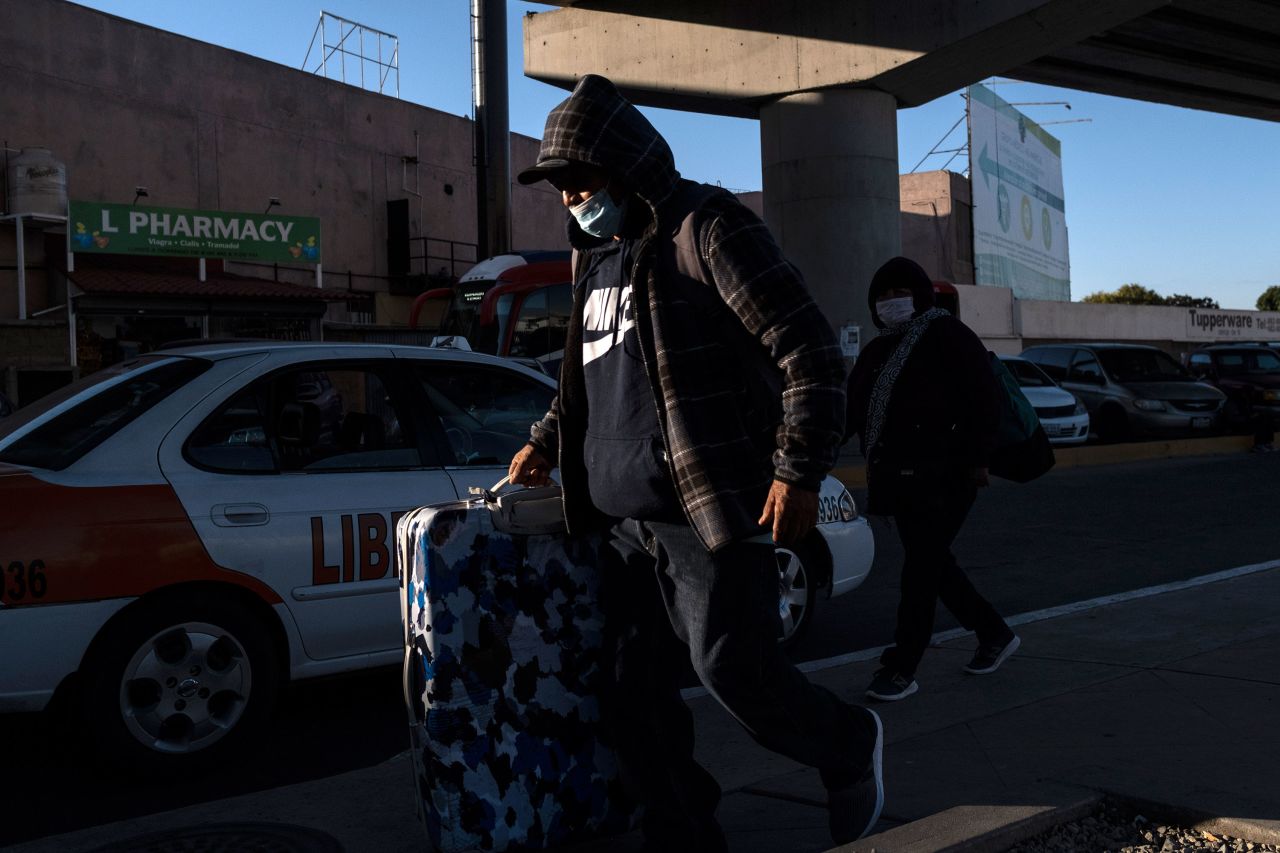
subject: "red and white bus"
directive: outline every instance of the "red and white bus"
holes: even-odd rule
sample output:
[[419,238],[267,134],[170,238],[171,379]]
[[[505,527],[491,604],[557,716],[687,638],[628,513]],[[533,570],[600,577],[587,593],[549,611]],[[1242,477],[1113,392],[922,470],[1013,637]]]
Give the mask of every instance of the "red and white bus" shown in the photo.
[[482,261],[465,274],[453,288],[428,291],[417,298],[410,315],[410,325],[416,327],[426,311],[441,300],[448,300],[439,327],[439,335],[465,338],[472,350],[534,363],[550,376],[558,375],[572,304],[570,253],[566,251],[531,251],[500,255]]

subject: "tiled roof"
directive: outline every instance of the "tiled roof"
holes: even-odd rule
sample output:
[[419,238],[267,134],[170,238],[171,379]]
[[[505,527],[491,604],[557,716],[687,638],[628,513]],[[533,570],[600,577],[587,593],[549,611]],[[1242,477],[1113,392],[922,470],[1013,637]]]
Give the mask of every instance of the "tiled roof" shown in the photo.
[[94,268],[81,268],[67,275],[84,294],[212,299],[238,299],[283,301],[341,301],[351,297],[346,291],[323,289],[223,273],[208,276],[202,283],[196,275],[176,272]]

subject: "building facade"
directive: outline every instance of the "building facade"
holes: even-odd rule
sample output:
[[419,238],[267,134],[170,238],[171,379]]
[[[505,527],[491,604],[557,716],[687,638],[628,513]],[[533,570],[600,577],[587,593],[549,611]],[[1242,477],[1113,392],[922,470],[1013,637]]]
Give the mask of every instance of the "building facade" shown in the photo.
[[[234,212],[275,213],[319,218],[324,248],[321,270],[308,263],[207,263],[202,278],[196,260],[77,257],[68,275],[65,224],[28,222],[22,233],[25,292],[19,300],[17,230],[11,218],[0,223],[0,385],[20,400],[102,362],[179,337],[210,335],[316,337],[329,326],[403,326],[415,294],[451,280],[477,260],[472,121],[58,0],[30,0],[4,14],[0,34],[0,131],[10,159],[26,148],[46,148],[65,165],[68,196],[75,200]],[[565,240],[559,198],[548,186],[512,186],[513,247],[564,248]],[[539,141],[513,133],[510,152],[515,165],[535,160]],[[78,354],[70,352],[67,299],[74,310]]]

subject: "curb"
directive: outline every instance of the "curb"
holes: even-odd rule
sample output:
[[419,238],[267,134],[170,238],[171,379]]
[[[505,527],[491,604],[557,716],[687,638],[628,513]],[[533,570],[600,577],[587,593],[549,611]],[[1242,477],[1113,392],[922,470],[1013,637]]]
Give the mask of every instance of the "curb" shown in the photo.
[[1157,801],[1117,791],[1107,791],[1109,798],[1135,809],[1148,819],[1168,824],[1211,833],[1218,836],[1226,835],[1257,844],[1280,845],[1280,820],[1275,819],[1239,817],[1220,814],[1201,806],[1187,805]]
[[1096,792],[1061,806],[1037,805],[997,806],[958,806],[864,838],[856,842],[832,849],[827,853],[1001,853],[1016,844],[1061,824],[1087,815],[1104,799],[1104,795]]
[[1102,788],[1061,805],[977,805],[957,806],[832,849],[826,853],[1001,853],[1020,843],[1068,822],[1087,816],[1101,803],[1108,800],[1132,808],[1150,821],[1239,839],[1248,843],[1280,845],[1280,819],[1231,816],[1205,806],[1155,800],[1112,788]]
[[1113,464],[1155,459],[1246,453],[1254,443],[1250,436],[1220,436],[1207,438],[1168,440],[1111,445],[1105,445],[1055,449],[1056,468],[1069,468]]
[[[1248,452],[1253,442],[1250,436],[1220,436],[1206,438],[1152,441],[1125,444],[1055,448],[1055,470],[1106,465],[1157,459],[1234,454]],[[849,488],[866,488],[865,464],[838,466],[831,473]]]

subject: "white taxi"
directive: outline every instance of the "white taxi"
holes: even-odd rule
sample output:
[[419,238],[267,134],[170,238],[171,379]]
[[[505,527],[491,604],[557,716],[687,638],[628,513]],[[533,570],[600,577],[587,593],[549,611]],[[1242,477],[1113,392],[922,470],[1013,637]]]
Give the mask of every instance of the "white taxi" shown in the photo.
[[[459,350],[387,345],[260,343],[211,343],[159,352],[96,373],[3,419],[0,434],[0,633],[10,651],[0,672],[0,711],[41,711],[59,689],[67,691],[107,756],[136,769],[171,771],[218,755],[248,737],[268,715],[281,684],[300,679],[395,663],[403,656],[392,538],[399,516],[419,505],[456,499],[497,480],[555,394],[552,379],[511,361]],[[791,638],[811,620],[818,588],[844,593],[865,579],[874,555],[871,534],[844,487],[829,477],[822,490],[820,534],[796,552],[779,548],[780,612]]]

